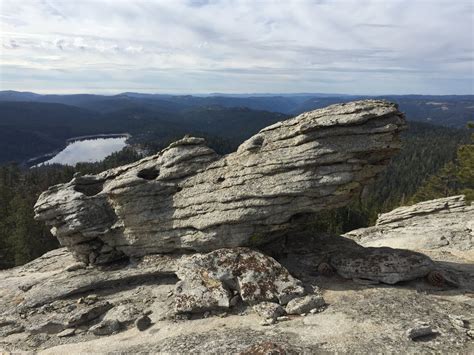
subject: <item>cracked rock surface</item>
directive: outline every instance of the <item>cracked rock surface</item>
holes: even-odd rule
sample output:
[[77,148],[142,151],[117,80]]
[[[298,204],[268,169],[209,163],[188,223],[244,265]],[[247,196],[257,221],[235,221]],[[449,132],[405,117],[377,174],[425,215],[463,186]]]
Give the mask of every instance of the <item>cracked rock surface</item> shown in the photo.
[[[248,248],[225,249],[191,255],[150,255],[104,266],[68,267],[77,263],[71,253],[64,248],[52,251],[26,265],[12,269],[0,271],[0,351],[34,351],[47,354],[124,352],[131,353],[149,352],[178,353],[254,353],[258,351],[283,351],[287,354],[329,352],[358,353],[391,352],[418,353],[474,353],[472,337],[474,329],[474,305],[472,296],[474,291],[473,245],[467,233],[456,236],[463,250],[445,246],[437,248],[426,238],[419,240],[416,249],[400,251],[389,247],[395,233],[376,234],[367,239],[380,246],[366,248],[350,239],[338,236],[312,235],[301,231],[261,247],[264,253]],[[284,307],[276,296],[272,302],[265,301],[253,305],[250,297],[246,303],[239,292],[239,277],[257,283],[263,278],[261,272],[273,272],[275,284],[287,285],[290,280],[306,294],[294,298]],[[176,313],[176,301],[179,297],[181,284],[185,282],[207,284],[208,290],[221,287],[231,293],[229,307],[211,307],[203,312]],[[457,280],[456,286],[446,285],[435,286],[412,270],[411,262],[431,262],[434,269]],[[387,273],[395,268],[405,277],[403,282],[388,286],[383,283]],[[362,265],[371,271],[372,282],[360,282]],[[385,259],[376,257],[391,250],[398,263],[386,264]],[[322,274],[317,266],[324,262],[334,269],[333,275]],[[420,325],[427,325],[434,331],[410,336]],[[146,327],[136,327],[138,320],[149,316]],[[354,268],[353,275],[345,275],[342,268]],[[405,227],[399,226],[398,233],[405,235]],[[456,212],[455,219],[470,211]],[[430,234],[435,239],[440,235]]]
[[41,195],[35,206],[36,218],[47,223],[62,245],[67,247],[80,262],[96,264],[106,263],[127,256],[140,256],[157,253],[206,252],[226,247],[255,246],[266,243],[288,229],[295,216],[343,206],[384,169],[389,160],[400,148],[399,132],[405,127],[404,117],[395,104],[379,100],[365,100],[345,104],[333,105],[326,108],[304,113],[296,117],[265,128],[245,142],[234,153],[221,157],[205,145],[204,139],[187,137],[175,142],[159,153],[129,165],[106,171],[97,175],[77,176],[69,183],[53,186]]
[[221,249],[205,254],[196,254],[182,258],[177,271],[177,276],[182,280],[177,287],[175,310],[179,313],[186,312],[201,312],[218,308],[229,308],[231,299],[235,294],[239,294],[242,301],[248,304],[254,304],[265,301],[276,301],[283,305],[287,303],[292,299],[305,293],[300,281],[296,279],[274,259],[263,254],[247,248],[233,248],[231,249]]
[[345,236],[356,241],[361,245],[377,247],[382,245],[397,248],[414,248],[428,250],[444,250],[461,254],[466,253],[473,255],[472,246],[474,242],[474,206],[467,203],[463,195],[459,195],[422,202],[411,206],[400,207],[390,212],[380,215],[375,226],[356,230],[346,233]]

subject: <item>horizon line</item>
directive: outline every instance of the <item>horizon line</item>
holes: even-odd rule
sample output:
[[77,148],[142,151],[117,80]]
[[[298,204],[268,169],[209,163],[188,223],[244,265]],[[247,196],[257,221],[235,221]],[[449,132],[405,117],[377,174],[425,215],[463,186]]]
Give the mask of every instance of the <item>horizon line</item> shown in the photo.
[[392,94],[388,93],[380,94],[368,94],[362,93],[358,94],[348,93],[326,92],[245,92],[206,92],[200,92],[190,93],[184,92],[180,93],[166,92],[156,92],[124,91],[117,90],[116,93],[108,92],[108,93],[97,91],[93,92],[81,91],[73,91],[65,93],[61,93],[61,91],[24,91],[18,90],[7,89],[3,90],[0,90],[0,93],[6,93],[8,92],[24,94],[32,94],[41,96],[50,95],[60,95],[64,96],[71,95],[86,95],[109,96],[117,96],[130,94],[149,95],[176,96],[233,96],[237,95],[242,96],[301,96],[316,95],[339,96],[347,96],[351,97],[358,96],[376,97],[385,96],[474,96],[474,93],[452,94],[441,94],[419,93]]

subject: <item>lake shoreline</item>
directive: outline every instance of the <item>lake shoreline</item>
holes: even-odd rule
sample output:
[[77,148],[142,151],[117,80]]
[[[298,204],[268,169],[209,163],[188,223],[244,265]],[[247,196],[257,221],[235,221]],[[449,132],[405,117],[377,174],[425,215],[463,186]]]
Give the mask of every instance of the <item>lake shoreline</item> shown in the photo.
[[[44,163],[50,160],[59,154],[71,144],[77,142],[88,140],[100,139],[115,138],[126,138],[126,143],[133,136],[128,133],[114,133],[110,134],[99,134],[80,136],[72,137],[65,140],[65,144],[61,147],[51,152],[38,156],[29,159],[21,164],[29,168],[33,168],[43,166]],[[60,165],[65,165],[64,163]]]

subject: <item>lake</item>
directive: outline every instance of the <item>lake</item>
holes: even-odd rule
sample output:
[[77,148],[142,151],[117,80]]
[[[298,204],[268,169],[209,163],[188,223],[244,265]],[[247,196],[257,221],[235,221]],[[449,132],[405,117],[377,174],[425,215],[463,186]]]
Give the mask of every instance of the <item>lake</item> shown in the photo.
[[78,162],[97,162],[101,161],[109,155],[113,153],[121,150],[127,145],[126,141],[129,136],[127,135],[122,135],[120,136],[112,136],[114,137],[100,136],[80,139],[71,139],[66,147],[52,158],[37,165],[38,166],[49,164],[59,164],[75,166]]

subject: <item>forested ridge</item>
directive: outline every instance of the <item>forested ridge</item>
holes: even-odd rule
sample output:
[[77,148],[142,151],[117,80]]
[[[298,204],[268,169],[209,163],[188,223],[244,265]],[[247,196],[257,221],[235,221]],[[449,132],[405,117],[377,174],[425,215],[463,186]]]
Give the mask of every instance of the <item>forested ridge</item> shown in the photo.
[[[378,213],[388,211],[400,205],[415,201],[426,196],[432,198],[442,196],[442,189],[430,189],[432,182],[440,174],[444,177],[444,170],[451,165],[456,166],[459,183],[449,193],[463,192],[473,188],[472,173],[473,153],[468,131],[411,122],[408,130],[402,134],[403,149],[392,161],[387,169],[369,189],[361,199],[353,201],[352,205],[333,211],[323,212],[313,218],[310,228],[340,233],[368,225],[374,222]],[[57,240],[50,234],[49,229],[42,223],[33,220],[33,206],[40,193],[52,185],[69,181],[75,172],[88,173],[95,173],[137,160],[141,157],[132,148],[126,148],[122,151],[113,154],[100,163],[81,163],[75,167],[56,165],[30,169],[25,169],[16,164],[0,166],[0,268],[6,268],[25,263],[58,246]],[[207,136],[210,146],[223,155],[235,149],[238,144],[238,138],[230,141],[216,136]],[[148,148],[151,153],[161,150],[168,142],[164,141]]]
[[145,145],[160,145],[186,133],[201,134],[222,138],[234,145],[249,137],[263,127],[303,112],[325,107],[332,104],[370,98],[385,99],[398,103],[401,111],[405,112],[408,120],[435,124],[450,127],[462,128],[471,119],[474,112],[474,95],[451,95],[441,96],[409,95],[377,97],[342,95],[305,94],[264,96],[237,96],[215,95],[205,97],[186,95],[162,95],[127,93],[112,96],[98,95],[43,95],[10,91],[0,91],[0,163],[20,162],[64,148],[68,138],[85,135],[112,133],[128,133],[132,135],[130,143]]

